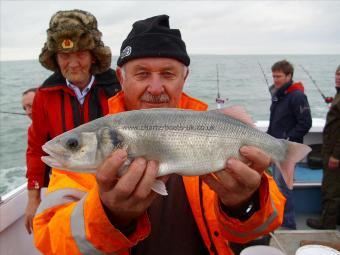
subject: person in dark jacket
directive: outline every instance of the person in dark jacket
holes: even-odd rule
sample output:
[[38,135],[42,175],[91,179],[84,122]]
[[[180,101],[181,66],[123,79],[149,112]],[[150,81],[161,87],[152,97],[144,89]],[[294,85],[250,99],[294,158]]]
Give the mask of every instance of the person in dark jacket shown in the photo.
[[[290,140],[294,142],[303,143],[303,138],[308,132],[312,125],[311,113],[307,97],[304,93],[304,88],[301,82],[294,82],[293,80],[294,69],[291,63],[285,60],[283,60],[276,63],[272,66],[272,75],[274,83],[270,88],[270,91],[272,95],[272,103],[270,109],[270,121],[267,133],[277,138]],[[273,175],[281,191],[287,199],[285,207],[285,212],[282,226],[291,229],[296,229],[294,206],[292,198],[292,191],[287,186],[280,172],[275,166],[272,165]]]
[[29,234],[32,230],[32,220],[40,201],[40,189],[48,185],[49,175],[49,168],[40,160],[44,153],[41,148],[44,143],[56,136],[68,130],[107,114],[108,110],[107,99],[116,94],[120,89],[120,85],[115,75],[115,71],[110,69],[111,61],[111,51],[109,47],[105,46],[101,39],[102,35],[97,26],[97,19],[91,14],[81,10],[73,10],[69,11],[59,11],[52,16],[47,33],[47,40],[38,59],[43,67],[54,72],[39,88],[36,93],[32,109],[32,123],[28,131],[28,146],[26,156],[27,163],[28,193],[29,198],[25,215],[25,225]]
[[336,229],[337,219],[339,224],[340,212],[340,64],[335,72],[336,93],[329,110],[327,114],[326,123],[323,132],[323,147],[322,147],[323,163],[322,198],[322,213],[320,219],[307,219],[307,225],[312,228],[319,229]]

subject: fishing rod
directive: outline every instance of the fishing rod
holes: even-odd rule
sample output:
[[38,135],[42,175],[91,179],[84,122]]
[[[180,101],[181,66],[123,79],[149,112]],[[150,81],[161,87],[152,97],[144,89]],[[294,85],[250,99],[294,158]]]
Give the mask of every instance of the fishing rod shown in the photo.
[[326,97],[323,93],[318,86],[316,82],[307,70],[301,65],[299,65],[301,68],[307,75],[315,86],[320,94],[324,100],[326,104],[330,104],[333,100],[333,98],[331,97]]
[[27,115],[25,113],[11,112],[4,111],[0,111],[0,113],[10,114],[17,115]]
[[218,65],[216,65],[217,79],[217,98],[216,96],[217,109],[221,109],[223,104],[225,103],[225,100],[220,97],[219,84],[219,72]]
[[275,88],[273,85],[271,89],[271,87],[269,83],[266,75],[264,69],[259,61],[258,60],[258,64],[260,68],[266,82],[267,87],[271,97],[274,102],[278,101],[278,99],[276,95],[275,94],[276,89]]
[[262,66],[260,62],[258,60],[258,64],[264,77],[269,91],[270,91],[270,86],[266,75]]

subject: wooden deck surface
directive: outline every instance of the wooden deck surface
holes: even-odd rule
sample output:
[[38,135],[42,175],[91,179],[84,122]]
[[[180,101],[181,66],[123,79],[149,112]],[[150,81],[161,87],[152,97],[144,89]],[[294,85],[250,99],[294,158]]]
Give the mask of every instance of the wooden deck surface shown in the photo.
[[284,249],[287,255],[295,255],[296,250],[300,247],[300,241],[305,240],[322,241],[335,243],[340,244],[340,232],[337,230],[278,230],[274,232],[275,238],[271,238],[270,245],[277,248],[280,248],[275,240],[276,239]]

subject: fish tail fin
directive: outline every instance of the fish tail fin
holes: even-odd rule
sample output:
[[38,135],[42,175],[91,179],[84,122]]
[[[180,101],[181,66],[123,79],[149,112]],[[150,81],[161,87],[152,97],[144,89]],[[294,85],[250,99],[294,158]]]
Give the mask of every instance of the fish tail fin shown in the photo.
[[280,162],[275,162],[276,166],[279,168],[286,183],[288,188],[291,189],[293,188],[294,176],[294,172],[296,163],[302,160],[311,150],[309,146],[302,144],[284,140],[282,141],[288,144],[288,148],[287,153],[284,160]]
[[163,196],[167,196],[168,195],[166,187],[163,181],[159,180],[155,180],[155,181],[152,186],[151,189],[155,192]]

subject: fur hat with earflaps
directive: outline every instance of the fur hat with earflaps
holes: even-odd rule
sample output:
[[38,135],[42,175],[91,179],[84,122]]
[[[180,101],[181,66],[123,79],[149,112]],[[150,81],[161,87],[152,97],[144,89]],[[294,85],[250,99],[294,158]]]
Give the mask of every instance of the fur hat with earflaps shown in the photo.
[[53,15],[50,21],[49,28],[47,31],[47,40],[45,43],[39,58],[40,63],[46,68],[53,71],[58,71],[59,69],[55,55],[57,53],[65,53],[88,50],[91,52],[95,59],[95,63],[92,64],[91,73],[94,74],[102,73],[109,69],[111,62],[111,51],[109,47],[105,46],[101,39],[102,33],[98,30],[96,18],[91,13],[80,10],[72,10],[68,11],[59,11]]

